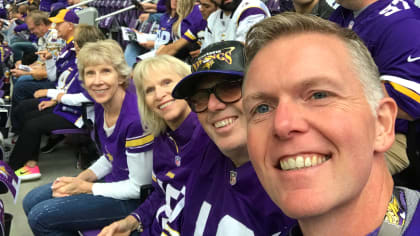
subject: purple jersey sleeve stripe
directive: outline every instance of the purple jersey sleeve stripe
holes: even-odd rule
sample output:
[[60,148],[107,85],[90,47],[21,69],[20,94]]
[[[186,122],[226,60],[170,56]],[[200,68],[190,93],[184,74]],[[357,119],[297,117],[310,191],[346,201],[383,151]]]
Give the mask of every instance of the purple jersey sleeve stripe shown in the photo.
[[395,90],[403,94],[419,103],[420,103],[420,95],[409,89],[396,83],[390,82],[390,83]]
[[144,146],[153,142],[154,138],[153,135],[147,135],[147,136],[135,139],[129,140],[126,141],[125,147],[128,148],[136,147],[140,146]]
[[406,112],[415,119],[419,118],[420,116],[420,95],[419,95],[411,90],[400,85],[392,82],[390,82],[385,84],[387,89],[388,94],[395,100],[400,108]]
[[190,41],[195,41],[197,38],[189,29],[183,34],[182,38],[187,39],[185,40],[192,42]]
[[261,8],[257,7],[252,7],[248,8],[243,11],[242,12],[238,19],[237,25],[239,25],[240,22],[247,17],[253,15],[257,15],[261,14],[266,15],[265,11]]

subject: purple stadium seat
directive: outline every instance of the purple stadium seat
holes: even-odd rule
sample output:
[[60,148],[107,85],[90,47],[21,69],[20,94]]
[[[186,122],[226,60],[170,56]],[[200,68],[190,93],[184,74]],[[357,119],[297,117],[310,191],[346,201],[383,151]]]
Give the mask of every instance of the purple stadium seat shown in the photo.
[[64,129],[54,130],[50,133],[55,134],[89,134],[89,131],[86,129],[80,128],[76,128],[74,129]]
[[101,230],[99,229],[95,229],[97,230],[87,230],[79,232],[80,235],[83,236],[95,236],[99,234]]

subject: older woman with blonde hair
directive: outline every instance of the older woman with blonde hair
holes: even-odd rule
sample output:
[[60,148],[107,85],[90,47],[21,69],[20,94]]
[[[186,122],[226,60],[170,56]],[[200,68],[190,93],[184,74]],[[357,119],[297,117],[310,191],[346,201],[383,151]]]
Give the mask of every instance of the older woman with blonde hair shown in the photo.
[[95,128],[103,155],[90,167],[75,177],[59,177],[54,183],[42,186],[30,192],[25,198],[23,204],[30,225],[35,235],[78,235],[76,231],[102,227],[127,215],[138,206],[140,195],[140,186],[151,183],[152,151],[153,136],[143,130],[137,108],[136,95],[128,89],[131,70],[124,60],[123,52],[119,44],[111,39],[94,43],[88,43],[82,47],[79,54],[78,67],[81,79],[85,88],[96,103],[94,108],[95,118]]
[[180,231],[180,218],[185,199],[186,183],[193,167],[198,162],[201,153],[209,143],[209,139],[199,123],[196,114],[192,113],[186,101],[174,99],[171,94],[174,87],[181,79],[190,73],[190,67],[178,59],[168,55],[163,55],[147,59],[138,64],[134,70],[134,81],[137,89],[139,110],[141,115],[144,129],[155,135],[155,140],[153,154],[153,181],[154,191],[143,204],[123,220],[118,221],[103,229],[99,236],[118,235],[122,233],[126,235],[135,230],[142,231],[142,235],[173,235],[168,232]]
[[[20,124],[21,128],[19,131],[20,135],[10,157],[10,166],[14,169],[17,176],[23,181],[37,179],[41,177],[41,173],[38,166],[39,153],[40,151],[45,153],[52,150],[57,143],[64,139],[64,135],[48,139],[47,145],[40,150],[41,137],[46,134],[50,134],[52,130],[63,129],[71,129],[80,128],[84,125],[82,117],[82,103],[91,101],[85,90],[78,79],[79,74],[74,60],[58,77],[54,88],[44,89],[39,89],[34,92],[34,99],[28,99],[23,101],[15,108],[16,122]],[[94,42],[105,38],[99,29],[93,26],[85,25],[81,24],[76,27],[75,40],[81,45],[90,42]],[[79,52],[76,48],[76,54]]]

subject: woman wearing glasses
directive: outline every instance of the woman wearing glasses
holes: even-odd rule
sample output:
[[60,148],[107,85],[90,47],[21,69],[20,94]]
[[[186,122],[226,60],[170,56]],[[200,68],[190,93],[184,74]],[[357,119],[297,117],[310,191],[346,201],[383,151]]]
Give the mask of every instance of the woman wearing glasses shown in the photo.
[[200,160],[201,155],[209,143],[209,139],[197,120],[196,114],[192,113],[186,101],[174,99],[171,94],[174,87],[182,78],[190,73],[190,67],[178,59],[168,55],[162,55],[141,61],[134,69],[134,79],[137,90],[139,111],[142,118],[142,124],[145,130],[151,133],[155,136],[153,155],[153,182],[154,190],[147,200],[134,211],[131,215],[104,228],[99,235],[104,236],[113,235],[119,233],[126,235],[135,230],[142,231],[142,235],[171,235],[175,232],[179,233],[181,212],[185,201],[186,182],[191,172]]

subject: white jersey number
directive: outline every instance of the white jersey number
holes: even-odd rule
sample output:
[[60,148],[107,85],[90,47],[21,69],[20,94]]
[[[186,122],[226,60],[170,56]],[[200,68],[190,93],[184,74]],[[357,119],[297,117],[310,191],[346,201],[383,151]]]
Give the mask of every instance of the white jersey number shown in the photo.
[[380,15],[389,16],[393,14],[402,10],[406,10],[411,8],[410,7],[408,3],[406,1],[402,0],[393,0],[389,5],[379,12]]
[[[243,224],[235,219],[228,215],[225,215],[218,224],[216,236],[233,235],[250,236],[254,236],[253,231]],[[201,236],[203,235],[210,211],[212,206],[208,202],[204,201],[200,210],[199,215],[197,219],[194,234],[194,236]]]

